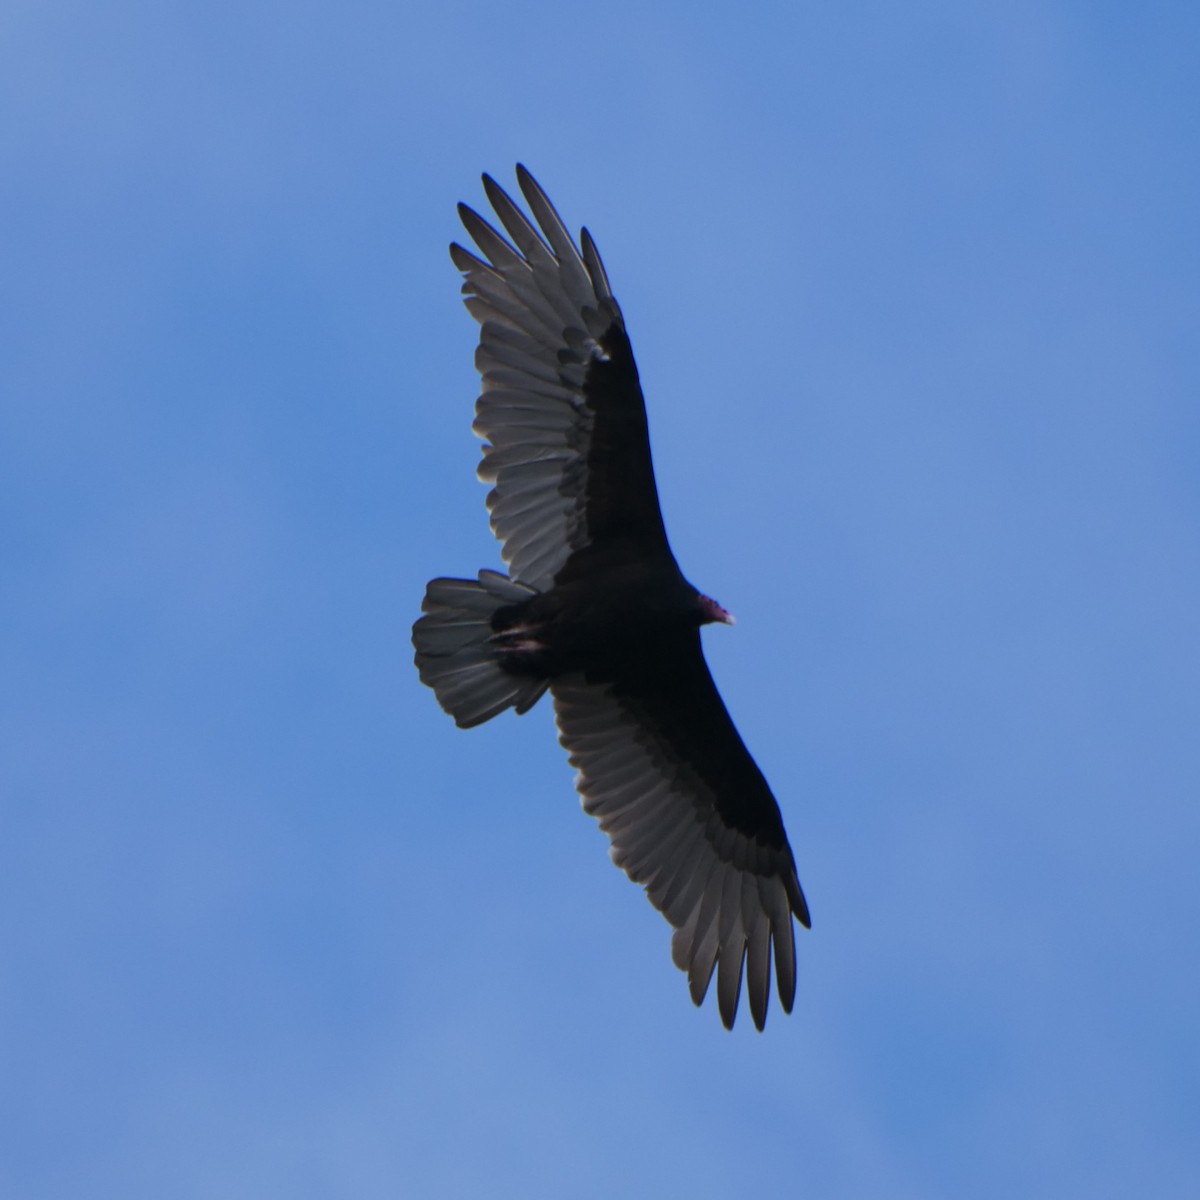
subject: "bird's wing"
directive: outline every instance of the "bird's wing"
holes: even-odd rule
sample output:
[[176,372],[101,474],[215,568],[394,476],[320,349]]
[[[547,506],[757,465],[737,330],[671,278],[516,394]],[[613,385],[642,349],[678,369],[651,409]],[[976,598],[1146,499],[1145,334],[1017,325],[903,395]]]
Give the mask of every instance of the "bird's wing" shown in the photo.
[[632,675],[604,683],[575,675],[551,682],[562,745],[568,750],[585,808],[611,837],[613,861],[646,889],[650,899],[675,929],[672,946],[675,965],[687,972],[693,1002],[702,1003],[715,967],[720,1015],[727,1028],[734,1024],[745,964],[750,1009],[757,1028],[762,1029],[767,1012],[773,943],[778,992],[785,1011],[791,1011],[796,985],[793,915],[807,928],[810,918],[777,804],[731,720],[704,661],[697,630],[668,645]]
[[642,391],[623,319],[591,236],[583,229],[580,252],[544,192],[524,167],[517,167],[518,181],[540,231],[490,176],[483,176],[486,193],[511,243],[466,205],[459,205],[460,217],[484,258],[454,243],[451,258],[464,274],[465,303],[482,328],[475,362],[484,380],[473,429],[486,441],[478,475],[494,486],[488,497],[491,523],[513,578],[539,590],[547,588],[574,552],[603,543],[636,553],[670,553],[657,499]]

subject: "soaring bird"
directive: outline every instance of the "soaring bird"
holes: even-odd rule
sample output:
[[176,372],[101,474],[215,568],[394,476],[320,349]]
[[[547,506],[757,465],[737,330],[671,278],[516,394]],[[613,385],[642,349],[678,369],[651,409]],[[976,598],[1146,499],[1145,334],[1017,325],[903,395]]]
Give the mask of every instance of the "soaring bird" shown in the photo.
[[726,710],[703,656],[700,629],[711,622],[734,624],[731,614],[685,579],[670,548],[658,502],[643,396],[626,326],[595,243],[585,228],[577,246],[545,193],[524,166],[516,175],[533,221],[489,175],[482,176],[487,197],[508,239],[464,203],[457,210],[479,254],[454,243],[449,253],[464,277],[465,305],[482,327],[475,362],[483,380],[473,429],[485,441],[478,476],[493,485],[486,501],[508,574],[482,569],[476,579],[433,578],[412,633],[419,676],[461,728],[475,726],[510,708],[523,715],[548,688],[584,808],[611,838],[611,856],[673,925],[672,959],[687,975],[694,1004],[701,1005],[716,970],[719,1013],[726,1028],[733,1028],[744,975],[755,1027],[764,1027],[770,990],[772,949],[780,1004],[790,1013],[797,987],[793,917],[808,928],[809,914],[777,803]]

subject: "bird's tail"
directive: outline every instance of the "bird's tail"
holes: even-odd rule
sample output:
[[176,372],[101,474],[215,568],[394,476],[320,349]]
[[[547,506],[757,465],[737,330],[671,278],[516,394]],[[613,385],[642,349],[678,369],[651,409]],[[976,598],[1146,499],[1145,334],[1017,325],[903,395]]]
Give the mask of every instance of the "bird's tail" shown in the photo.
[[415,622],[412,633],[416,663],[422,682],[434,689],[439,702],[461,728],[476,726],[512,706],[519,715],[529,710],[547,689],[545,678],[511,673],[501,665],[501,655],[492,623],[493,614],[502,607],[523,604],[537,592],[493,570],[480,571],[478,581],[437,577],[428,584],[422,607],[424,615]]

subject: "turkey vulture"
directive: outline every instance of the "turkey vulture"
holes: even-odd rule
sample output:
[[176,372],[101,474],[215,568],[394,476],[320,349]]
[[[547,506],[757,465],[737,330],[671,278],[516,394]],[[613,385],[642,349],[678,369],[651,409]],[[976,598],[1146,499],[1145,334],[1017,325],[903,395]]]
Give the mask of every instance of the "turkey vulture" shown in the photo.
[[808,928],[809,914],[777,803],[729,717],[702,655],[700,626],[713,622],[734,623],[728,612],[685,580],[669,547],[657,497],[643,397],[625,323],[593,240],[584,228],[578,248],[546,195],[525,167],[517,166],[518,182],[540,231],[491,177],[483,175],[485,192],[509,240],[465,204],[458,214],[483,257],[452,243],[450,257],[464,276],[465,304],[482,329],[475,360],[483,380],[473,429],[485,442],[478,477],[494,486],[486,500],[510,575],[483,569],[476,580],[438,578],[429,582],[413,635],[419,676],[461,728],[481,724],[509,707],[522,715],[549,689],[584,808],[611,838],[611,856],[673,925],[672,955],[700,1006],[716,969],[719,1012],[727,1029],[734,1024],[745,966],[752,1020],[763,1029],[770,990],[772,944],[780,1002],[790,1013],[796,986],[793,916]]

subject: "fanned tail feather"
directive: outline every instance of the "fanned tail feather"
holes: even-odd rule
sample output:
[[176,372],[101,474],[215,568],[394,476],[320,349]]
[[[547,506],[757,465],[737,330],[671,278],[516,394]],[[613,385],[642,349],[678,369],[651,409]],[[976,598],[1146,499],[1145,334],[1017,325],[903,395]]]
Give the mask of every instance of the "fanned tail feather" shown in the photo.
[[422,682],[431,687],[444,710],[463,728],[479,725],[512,706],[519,715],[529,710],[546,690],[547,680],[510,673],[499,663],[493,639],[492,616],[500,607],[526,602],[536,591],[495,571],[480,571],[478,581],[437,577],[428,584],[422,607],[424,615],[414,624],[412,634],[416,663]]

